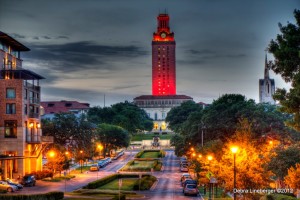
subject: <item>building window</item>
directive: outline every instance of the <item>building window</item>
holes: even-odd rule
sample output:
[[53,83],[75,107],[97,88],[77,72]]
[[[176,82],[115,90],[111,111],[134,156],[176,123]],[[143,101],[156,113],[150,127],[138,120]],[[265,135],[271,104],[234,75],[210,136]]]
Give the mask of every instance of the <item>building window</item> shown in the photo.
[[16,98],[16,92],[14,88],[7,88],[6,91],[6,98]]
[[6,104],[6,114],[16,114],[16,104],[14,103],[10,104]]
[[17,138],[17,121],[13,120],[9,120],[11,121],[4,121],[5,125],[5,138]]
[[25,89],[25,94],[24,99],[27,99],[28,95],[28,91],[29,90]]
[[165,119],[165,113],[163,111],[162,115],[162,119]]
[[157,120],[158,116],[157,117],[157,113],[155,113],[155,119],[153,120]]
[[27,115],[28,111],[27,104],[25,104],[24,107],[24,114]]

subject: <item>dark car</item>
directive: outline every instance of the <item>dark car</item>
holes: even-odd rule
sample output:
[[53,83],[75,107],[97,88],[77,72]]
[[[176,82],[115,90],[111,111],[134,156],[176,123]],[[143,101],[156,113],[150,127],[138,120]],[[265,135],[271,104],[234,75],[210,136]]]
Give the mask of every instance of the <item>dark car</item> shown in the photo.
[[98,163],[99,168],[102,168],[106,166],[108,164],[104,161],[102,160],[101,159]]
[[193,184],[187,184],[184,188],[184,195],[193,195],[198,196],[199,192],[198,187],[197,189],[197,185]]
[[22,178],[21,183],[22,185],[27,186],[35,186],[36,182],[35,176],[33,175],[26,175]]
[[23,186],[20,184],[11,180],[12,179],[7,179],[6,182],[10,185],[16,186],[18,189],[18,190],[23,189]]
[[190,179],[186,179],[182,184],[183,188],[183,193],[184,191],[184,189],[187,184],[192,184],[197,185],[197,181],[195,180]]

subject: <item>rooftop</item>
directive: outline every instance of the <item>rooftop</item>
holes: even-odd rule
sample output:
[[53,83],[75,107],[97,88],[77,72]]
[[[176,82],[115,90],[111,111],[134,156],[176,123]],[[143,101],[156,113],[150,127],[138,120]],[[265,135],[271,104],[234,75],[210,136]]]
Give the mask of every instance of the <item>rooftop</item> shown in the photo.
[[189,96],[185,95],[160,95],[162,96],[158,95],[143,95],[139,96],[135,98],[134,97],[134,101],[139,100],[155,100],[170,99],[182,99],[193,100],[193,98]]
[[75,101],[68,101],[63,100],[59,101],[45,101],[41,102],[41,105],[44,109],[44,113],[47,114],[51,114],[63,112],[69,112],[72,110],[83,110],[88,109],[90,108],[89,103],[82,103]]
[[7,44],[11,46],[14,50],[21,51],[29,51],[31,50],[16,40],[5,33],[0,31],[0,41],[3,41],[4,44]]

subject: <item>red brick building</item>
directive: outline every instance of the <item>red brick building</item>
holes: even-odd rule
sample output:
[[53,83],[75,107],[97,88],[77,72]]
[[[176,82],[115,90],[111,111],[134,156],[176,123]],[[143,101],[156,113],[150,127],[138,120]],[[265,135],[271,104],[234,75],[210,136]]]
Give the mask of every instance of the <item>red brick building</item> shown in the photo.
[[90,107],[89,103],[82,103],[75,101],[67,101],[63,100],[59,101],[49,101],[41,102],[41,104],[43,111],[42,118],[45,119],[52,119],[56,113],[71,113],[76,114],[74,115],[78,117],[81,116],[83,114],[87,114],[88,111]]
[[32,71],[23,68],[20,53],[31,50],[3,32],[0,32],[0,102],[0,166],[2,178],[11,178],[42,169],[42,158],[41,153],[46,144],[52,140],[46,137],[42,137],[40,118],[40,91],[39,80],[44,78]]

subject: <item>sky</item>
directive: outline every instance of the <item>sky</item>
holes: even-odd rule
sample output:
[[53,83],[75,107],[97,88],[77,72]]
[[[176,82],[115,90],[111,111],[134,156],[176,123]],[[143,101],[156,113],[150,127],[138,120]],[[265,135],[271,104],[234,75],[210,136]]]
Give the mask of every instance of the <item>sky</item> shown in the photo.
[[[23,67],[36,72],[47,79],[39,81],[42,88],[41,101],[75,100],[89,103],[93,106],[104,106],[104,95],[106,106],[127,100],[132,102],[134,97],[142,95],[150,95],[152,91],[152,61],[151,48],[152,34],[156,31],[157,23],[157,15],[166,11],[170,17],[170,28],[175,33],[176,47],[177,93],[191,96],[197,102],[211,103],[215,99],[224,94],[229,93],[241,94],[258,102],[259,96],[258,80],[264,76],[265,51],[271,39],[275,39],[280,32],[278,26],[279,21],[284,25],[288,22],[295,23],[293,13],[294,9],[300,9],[300,0],[294,0],[171,0],[63,0],[21,0],[0,0],[0,31],[5,32],[32,50],[22,53]],[[285,83],[280,76],[270,72],[270,76],[275,79],[276,88],[289,88],[289,83]],[[268,59],[273,59],[272,55],[268,54]]]

